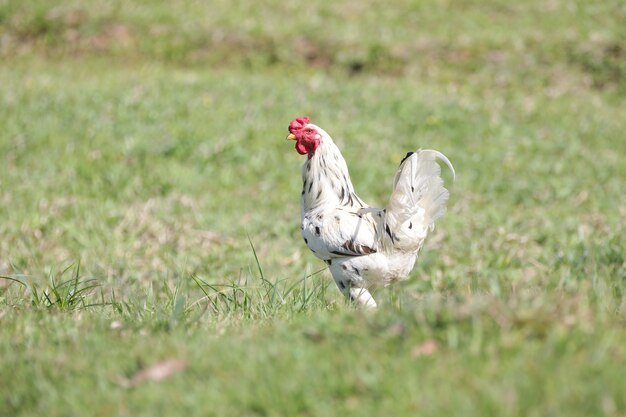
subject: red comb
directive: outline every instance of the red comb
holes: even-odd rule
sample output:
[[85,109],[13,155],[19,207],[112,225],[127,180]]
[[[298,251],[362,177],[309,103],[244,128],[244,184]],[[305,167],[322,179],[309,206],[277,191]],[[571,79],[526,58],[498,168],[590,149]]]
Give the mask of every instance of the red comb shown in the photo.
[[291,121],[289,125],[289,131],[290,133],[294,133],[299,130],[303,128],[305,125],[309,123],[310,118],[305,116],[303,117],[299,117]]

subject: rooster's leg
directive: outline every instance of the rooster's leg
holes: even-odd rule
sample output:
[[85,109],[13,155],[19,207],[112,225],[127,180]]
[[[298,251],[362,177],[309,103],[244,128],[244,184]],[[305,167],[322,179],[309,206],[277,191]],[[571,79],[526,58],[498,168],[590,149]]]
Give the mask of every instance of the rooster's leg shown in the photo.
[[343,280],[337,281],[336,279],[335,281],[339,289],[346,298],[352,302],[362,307],[369,308],[376,308],[377,306],[376,302],[367,288],[354,286],[354,285],[345,284]]
[[367,308],[376,308],[377,305],[368,288],[369,286],[366,280],[364,280],[358,268],[351,264],[350,258],[343,260],[336,260],[330,264],[330,271],[338,288],[346,298],[360,306]]
[[367,308],[376,308],[377,304],[367,288],[362,288],[354,287],[349,289],[349,296],[350,300],[356,303],[360,306]]

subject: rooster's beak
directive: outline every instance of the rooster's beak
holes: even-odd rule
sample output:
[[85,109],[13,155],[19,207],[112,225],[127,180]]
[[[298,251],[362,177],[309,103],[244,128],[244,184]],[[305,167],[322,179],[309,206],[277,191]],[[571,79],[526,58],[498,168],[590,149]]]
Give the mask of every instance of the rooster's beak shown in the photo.
[[285,138],[288,140],[296,140],[296,136],[292,133],[291,133]]

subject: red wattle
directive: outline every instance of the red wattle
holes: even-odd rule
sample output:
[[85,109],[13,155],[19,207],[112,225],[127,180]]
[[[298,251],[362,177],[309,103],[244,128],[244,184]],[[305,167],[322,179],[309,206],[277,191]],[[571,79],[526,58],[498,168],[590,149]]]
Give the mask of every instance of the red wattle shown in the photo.
[[299,141],[297,141],[295,147],[295,148],[300,155],[304,155],[308,153],[308,152],[305,146]]

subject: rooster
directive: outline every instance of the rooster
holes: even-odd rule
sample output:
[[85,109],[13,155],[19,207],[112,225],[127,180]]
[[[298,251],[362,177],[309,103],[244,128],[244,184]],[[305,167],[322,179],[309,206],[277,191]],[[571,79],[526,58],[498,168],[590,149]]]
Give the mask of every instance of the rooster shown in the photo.
[[299,154],[308,156],[302,168],[303,187],[301,197],[301,230],[305,243],[315,256],[325,261],[340,291],[350,300],[365,307],[376,307],[376,302],[369,291],[374,288],[387,285],[406,278],[414,266],[418,253],[429,231],[433,230],[435,221],[445,213],[449,192],[444,188],[437,159],[443,161],[455,175],[454,168],[446,156],[436,150],[420,150],[408,153],[402,160],[393,182],[393,189],[386,209],[371,207],[360,199],[355,192],[346,163],[340,151],[331,138],[323,129],[309,122],[309,117],[300,117],[291,121],[287,138],[295,141],[295,148]]

